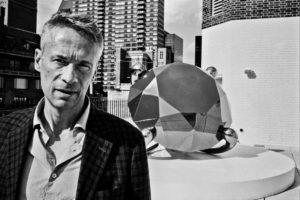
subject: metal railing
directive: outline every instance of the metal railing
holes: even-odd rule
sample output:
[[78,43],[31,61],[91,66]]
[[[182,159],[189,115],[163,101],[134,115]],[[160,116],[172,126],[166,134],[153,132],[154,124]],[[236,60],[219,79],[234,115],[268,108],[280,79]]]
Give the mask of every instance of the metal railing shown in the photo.
[[98,108],[109,113],[119,117],[122,118],[128,118],[131,116],[129,110],[127,102],[127,100],[121,99],[112,100],[108,100],[105,98],[94,97],[90,97],[91,102]]
[[[89,97],[92,103],[98,108],[109,113],[119,117],[122,118],[130,118],[130,114],[129,109],[127,104],[127,100],[120,99],[114,100],[107,100],[106,98],[96,97]],[[4,104],[4,99],[0,98],[0,117],[5,114],[7,114],[16,110],[34,106],[37,104],[40,99],[29,99],[25,98],[21,99],[16,99],[11,102],[9,106],[5,105]]]
[[107,112],[117,116],[121,118],[126,118],[130,117],[130,114],[129,109],[127,104],[127,100],[110,100],[108,101],[107,102]]

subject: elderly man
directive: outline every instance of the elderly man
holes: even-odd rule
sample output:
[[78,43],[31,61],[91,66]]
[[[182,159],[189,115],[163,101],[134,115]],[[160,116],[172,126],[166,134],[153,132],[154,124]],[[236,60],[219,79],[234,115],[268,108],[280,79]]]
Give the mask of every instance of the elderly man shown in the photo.
[[144,139],[140,132],[128,123],[116,117],[98,110],[90,102],[86,93],[94,75],[103,49],[103,39],[95,24],[86,17],[82,16],[55,14],[44,26],[41,38],[41,50],[37,49],[35,53],[35,69],[40,72],[42,89],[44,96],[35,108],[18,111],[0,119],[0,199],[36,200],[41,199],[65,200],[78,199],[122,199],[126,200],[137,199],[150,199],[150,192],[148,168]]

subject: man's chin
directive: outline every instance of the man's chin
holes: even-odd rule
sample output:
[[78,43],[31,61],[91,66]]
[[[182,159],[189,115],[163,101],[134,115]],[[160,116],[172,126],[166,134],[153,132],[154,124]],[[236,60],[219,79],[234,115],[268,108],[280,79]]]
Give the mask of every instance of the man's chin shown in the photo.
[[80,105],[80,101],[76,101],[72,99],[57,99],[51,102],[51,103],[54,108],[61,110],[66,110],[70,109],[70,110]]

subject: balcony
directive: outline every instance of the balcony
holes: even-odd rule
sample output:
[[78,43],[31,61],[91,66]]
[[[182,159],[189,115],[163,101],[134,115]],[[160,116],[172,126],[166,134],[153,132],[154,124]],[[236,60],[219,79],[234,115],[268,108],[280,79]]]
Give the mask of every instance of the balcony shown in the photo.
[[141,35],[145,36],[146,34],[144,31],[138,30],[137,36],[138,34],[138,36]]
[[15,76],[30,77],[40,77],[39,73],[34,71],[20,71],[8,70],[4,70],[0,69],[0,74],[2,75]]
[[34,51],[27,51],[29,52],[23,51],[13,50],[1,49],[0,47],[0,54],[6,54],[14,56],[22,57],[27,58],[32,58],[33,60],[34,55]]
[[144,41],[145,39],[145,35],[138,35],[136,38],[139,40],[137,41],[142,40]]

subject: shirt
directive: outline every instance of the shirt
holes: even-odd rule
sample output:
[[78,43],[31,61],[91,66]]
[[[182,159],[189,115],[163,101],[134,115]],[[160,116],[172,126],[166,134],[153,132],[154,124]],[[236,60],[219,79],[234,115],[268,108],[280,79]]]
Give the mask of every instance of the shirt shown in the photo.
[[44,107],[44,98],[38,104],[36,108],[33,120],[34,131],[33,138],[27,152],[25,167],[23,172],[19,196],[19,200],[68,200],[75,199],[81,162],[81,153],[84,140],[86,125],[90,110],[90,101],[87,99],[87,105],[83,113],[72,130],[63,130],[59,137],[59,140],[53,139],[49,137],[43,125],[40,117]]

